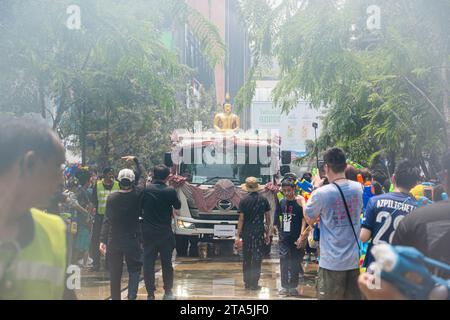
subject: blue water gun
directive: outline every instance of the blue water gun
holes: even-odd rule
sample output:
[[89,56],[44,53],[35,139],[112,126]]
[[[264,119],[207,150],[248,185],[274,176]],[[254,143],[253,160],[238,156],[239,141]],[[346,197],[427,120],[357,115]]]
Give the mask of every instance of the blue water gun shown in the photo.
[[371,251],[375,259],[375,269],[378,267],[381,272],[381,278],[391,283],[396,287],[409,299],[420,299],[418,300],[433,299],[450,300],[450,280],[446,280],[431,273],[429,268],[440,271],[446,274],[450,274],[450,265],[441,262],[427,257],[414,248],[399,246],[394,247],[386,243],[382,243],[373,247]]
[[417,201],[417,206],[420,207],[426,205],[431,204],[434,202],[432,201],[426,197],[424,196],[420,197]]
[[303,190],[304,191],[310,193],[313,191],[313,184],[304,179],[300,180],[302,181],[297,180],[296,182],[297,186]]
[[[417,201],[417,206],[419,207],[430,204],[433,204],[433,201],[424,196],[421,196]],[[441,195],[442,201],[447,201],[449,198],[447,193],[443,192]]]

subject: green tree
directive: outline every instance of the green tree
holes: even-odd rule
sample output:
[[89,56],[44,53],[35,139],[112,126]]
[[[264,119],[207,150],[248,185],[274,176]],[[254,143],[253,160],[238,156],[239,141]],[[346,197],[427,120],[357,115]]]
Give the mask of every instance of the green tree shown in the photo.
[[[84,161],[105,165],[127,152],[144,153],[147,149],[147,158],[157,161],[157,156],[151,155],[171,146],[167,132],[180,122],[177,118],[186,119],[182,113],[186,84],[195,71],[179,63],[177,52],[165,47],[161,40],[162,31],[177,24],[189,24],[194,31],[211,66],[221,62],[224,52],[224,45],[215,27],[181,0],[158,1],[154,0],[136,0],[132,2],[115,0],[81,0],[73,1],[63,0],[23,1],[5,0],[0,3],[0,54],[3,58],[0,62],[0,111],[19,115],[31,112],[42,114],[65,140],[72,140],[76,148],[81,149]],[[72,31],[65,25],[68,18],[66,10],[69,5],[78,5],[81,9],[81,29]],[[205,112],[193,112],[199,119],[215,104],[201,105]],[[93,150],[88,156],[86,150]],[[193,124],[184,122],[188,127]],[[159,129],[161,136],[156,135]]]
[[[427,1],[420,0],[406,1],[377,1],[355,0],[340,1],[324,0],[298,1],[298,6],[290,9],[288,14],[278,8],[291,2],[285,1],[265,15],[270,18],[261,26],[254,22],[255,29],[262,30],[274,21],[280,21],[272,31],[271,53],[280,66],[280,80],[274,92],[274,101],[286,111],[295,106],[300,98],[308,98],[316,108],[325,107],[326,111],[323,133],[319,143],[322,150],[327,146],[338,145],[347,150],[352,158],[367,165],[386,156],[392,168],[397,158],[406,157],[417,160],[427,175],[430,168],[434,169],[437,155],[449,145],[449,107],[448,84],[450,39],[448,31],[450,27],[450,3],[446,1],[435,1],[432,5]],[[370,15],[366,11],[373,4],[380,8],[380,29],[367,30],[366,22]],[[257,48],[256,58],[264,51]],[[242,2],[254,3],[250,0]]]

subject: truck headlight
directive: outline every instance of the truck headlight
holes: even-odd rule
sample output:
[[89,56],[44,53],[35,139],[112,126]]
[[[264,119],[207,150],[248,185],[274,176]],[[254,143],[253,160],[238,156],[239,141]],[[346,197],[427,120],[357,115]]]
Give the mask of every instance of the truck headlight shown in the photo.
[[177,224],[178,228],[191,229],[195,229],[195,227],[194,223],[188,222],[181,220],[177,220]]

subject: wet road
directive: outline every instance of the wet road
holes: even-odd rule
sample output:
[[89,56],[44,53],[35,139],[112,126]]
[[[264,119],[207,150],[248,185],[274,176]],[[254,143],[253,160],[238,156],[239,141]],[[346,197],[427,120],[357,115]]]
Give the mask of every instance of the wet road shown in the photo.
[[[260,291],[251,291],[244,288],[242,273],[242,260],[240,256],[216,257],[204,259],[189,257],[173,258],[175,279],[174,284],[174,293],[178,300],[216,300],[269,299],[316,299],[315,281],[317,273],[318,265],[314,263],[302,263],[305,270],[305,276],[300,282],[298,289],[301,297],[287,297],[277,295],[281,286],[280,281],[280,266],[277,251],[274,246],[271,256],[263,260],[261,278],[259,284],[262,287]],[[109,280],[106,272],[89,272],[85,271],[82,275],[82,289],[77,291],[77,298],[82,299],[108,299],[110,295],[109,288]],[[160,266],[158,261],[156,277],[157,290],[155,294],[157,300],[162,298],[164,293]],[[126,300],[127,292],[127,273],[125,267],[122,282],[122,298]],[[141,281],[137,300],[145,300],[147,296],[144,281]]]

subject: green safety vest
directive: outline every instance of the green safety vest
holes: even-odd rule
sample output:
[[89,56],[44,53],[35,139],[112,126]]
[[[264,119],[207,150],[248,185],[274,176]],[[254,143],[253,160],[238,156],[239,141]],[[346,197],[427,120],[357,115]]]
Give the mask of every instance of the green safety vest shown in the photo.
[[[3,281],[4,287],[0,289],[0,299],[15,300],[60,300],[63,298],[67,263],[66,226],[60,217],[48,214],[36,209],[31,209],[31,213],[34,223],[35,236],[30,244],[24,248],[20,249],[15,260],[6,272]],[[0,258],[0,267],[4,263]]]
[[111,192],[110,190],[106,190],[104,186],[103,181],[98,181],[97,184],[97,193],[98,205],[98,209],[97,213],[101,215],[104,215],[106,210],[106,204],[108,195],[114,192],[120,191],[119,190],[119,183],[115,180]]
[[[280,204],[281,202],[281,200],[284,199],[284,194],[282,192],[278,192],[277,194],[277,198],[279,202]],[[279,220],[280,226],[282,222],[282,218],[281,215],[280,216],[278,211],[277,213]]]
[[277,196],[278,201],[282,201],[280,200],[284,199],[284,194],[282,192],[278,192],[277,195]]

